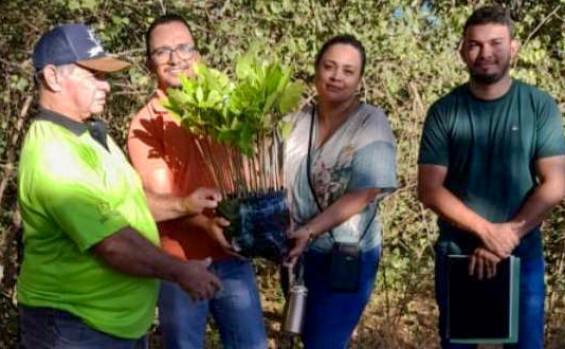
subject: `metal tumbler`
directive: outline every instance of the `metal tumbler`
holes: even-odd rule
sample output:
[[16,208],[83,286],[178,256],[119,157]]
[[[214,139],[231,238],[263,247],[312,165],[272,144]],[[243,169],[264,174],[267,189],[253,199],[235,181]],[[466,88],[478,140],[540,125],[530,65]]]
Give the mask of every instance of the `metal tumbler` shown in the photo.
[[308,290],[303,284],[294,284],[289,291],[289,297],[285,305],[283,317],[282,330],[285,332],[293,334],[301,334],[304,320],[304,316],[306,308],[306,303]]

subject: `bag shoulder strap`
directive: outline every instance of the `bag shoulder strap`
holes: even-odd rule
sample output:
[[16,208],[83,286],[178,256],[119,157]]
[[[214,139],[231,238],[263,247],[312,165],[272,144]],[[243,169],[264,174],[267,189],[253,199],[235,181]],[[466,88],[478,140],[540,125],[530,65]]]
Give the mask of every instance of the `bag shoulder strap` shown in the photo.
[[[311,175],[311,151],[313,144],[314,115],[315,114],[316,106],[312,105],[311,115],[309,135],[307,155],[307,162],[306,166],[307,172],[307,179],[309,187],[317,207],[320,213],[324,210],[323,209],[313,187]],[[333,243],[337,242],[333,234],[333,230],[329,229],[329,233]]]

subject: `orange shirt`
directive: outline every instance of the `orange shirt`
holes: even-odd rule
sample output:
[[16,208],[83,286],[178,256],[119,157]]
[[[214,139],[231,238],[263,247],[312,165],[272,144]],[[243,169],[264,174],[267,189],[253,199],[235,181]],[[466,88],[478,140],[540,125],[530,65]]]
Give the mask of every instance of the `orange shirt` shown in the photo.
[[[207,169],[206,164],[194,141],[194,136],[185,130],[168,112],[159,102],[166,97],[163,91],[157,90],[145,107],[140,110],[134,118],[130,126],[128,137],[128,148],[131,161],[145,183],[158,171],[160,175],[165,174],[165,191],[173,195],[181,197],[187,195],[197,188],[203,186],[214,187],[213,174]],[[184,259],[193,258],[202,259],[210,256],[215,260],[225,258],[229,255],[200,227],[188,227],[183,218],[158,223],[163,249],[170,254]]]

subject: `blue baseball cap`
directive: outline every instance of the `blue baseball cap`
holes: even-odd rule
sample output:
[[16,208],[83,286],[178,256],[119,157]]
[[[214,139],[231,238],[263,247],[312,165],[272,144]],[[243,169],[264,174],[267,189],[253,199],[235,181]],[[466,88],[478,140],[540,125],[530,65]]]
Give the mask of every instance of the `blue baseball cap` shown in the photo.
[[104,50],[99,40],[95,35],[93,30],[82,24],[67,24],[55,28],[43,35],[34,47],[33,58],[33,63],[36,71],[40,71],[46,66],[51,64],[56,66],[73,63],[92,70],[104,72],[114,72],[127,68],[130,64],[124,61],[109,56]]

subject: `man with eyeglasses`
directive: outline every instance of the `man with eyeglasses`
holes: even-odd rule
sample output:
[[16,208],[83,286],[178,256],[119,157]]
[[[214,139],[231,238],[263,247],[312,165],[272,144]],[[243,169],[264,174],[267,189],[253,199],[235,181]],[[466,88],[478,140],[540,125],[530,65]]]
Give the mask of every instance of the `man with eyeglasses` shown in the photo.
[[[223,286],[211,299],[204,301],[195,301],[174,283],[162,283],[159,301],[159,315],[165,348],[203,348],[207,316],[210,311],[219,329],[222,342],[226,348],[267,348],[266,335],[253,268],[250,262],[234,257],[222,229],[230,223],[210,214],[170,220],[159,224],[162,247],[171,255],[184,260],[212,257],[213,261],[211,269],[221,281]],[[128,145],[131,160],[142,178],[146,191],[160,195],[185,196],[200,187],[214,186],[213,174],[208,172],[203,159],[194,142],[194,136],[187,132],[168,112],[161,104],[166,95],[166,89],[180,86],[180,75],[193,76],[191,65],[201,59],[187,22],[179,15],[169,14],[161,17],[153,22],[146,33],[147,63],[150,70],[156,78],[158,87],[146,106],[134,117],[129,130]]]
[[19,164],[18,196],[23,222],[24,258],[17,284],[21,335],[24,348],[44,349],[145,348],[145,334],[153,322],[160,278],[173,282],[197,299],[211,297],[221,286],[220,281],[206,269],[211,261],[181,261],[161,251],[155,220],[165,220],[189,214],[198,215],[204,208],[215,207],[220,198],[218,191],[203,189],[183,197],[166,197],[144,193],[141,181],[121,150],[107,134],[103,122],[91,116],[103,112],[110,87],[104,74],[125,69],[129,64],[107,55],[92,30],[82,24],[71,24],[58,27],[43,35],[34,48],[33,61],[37,78],[39,110],[26,135]]

